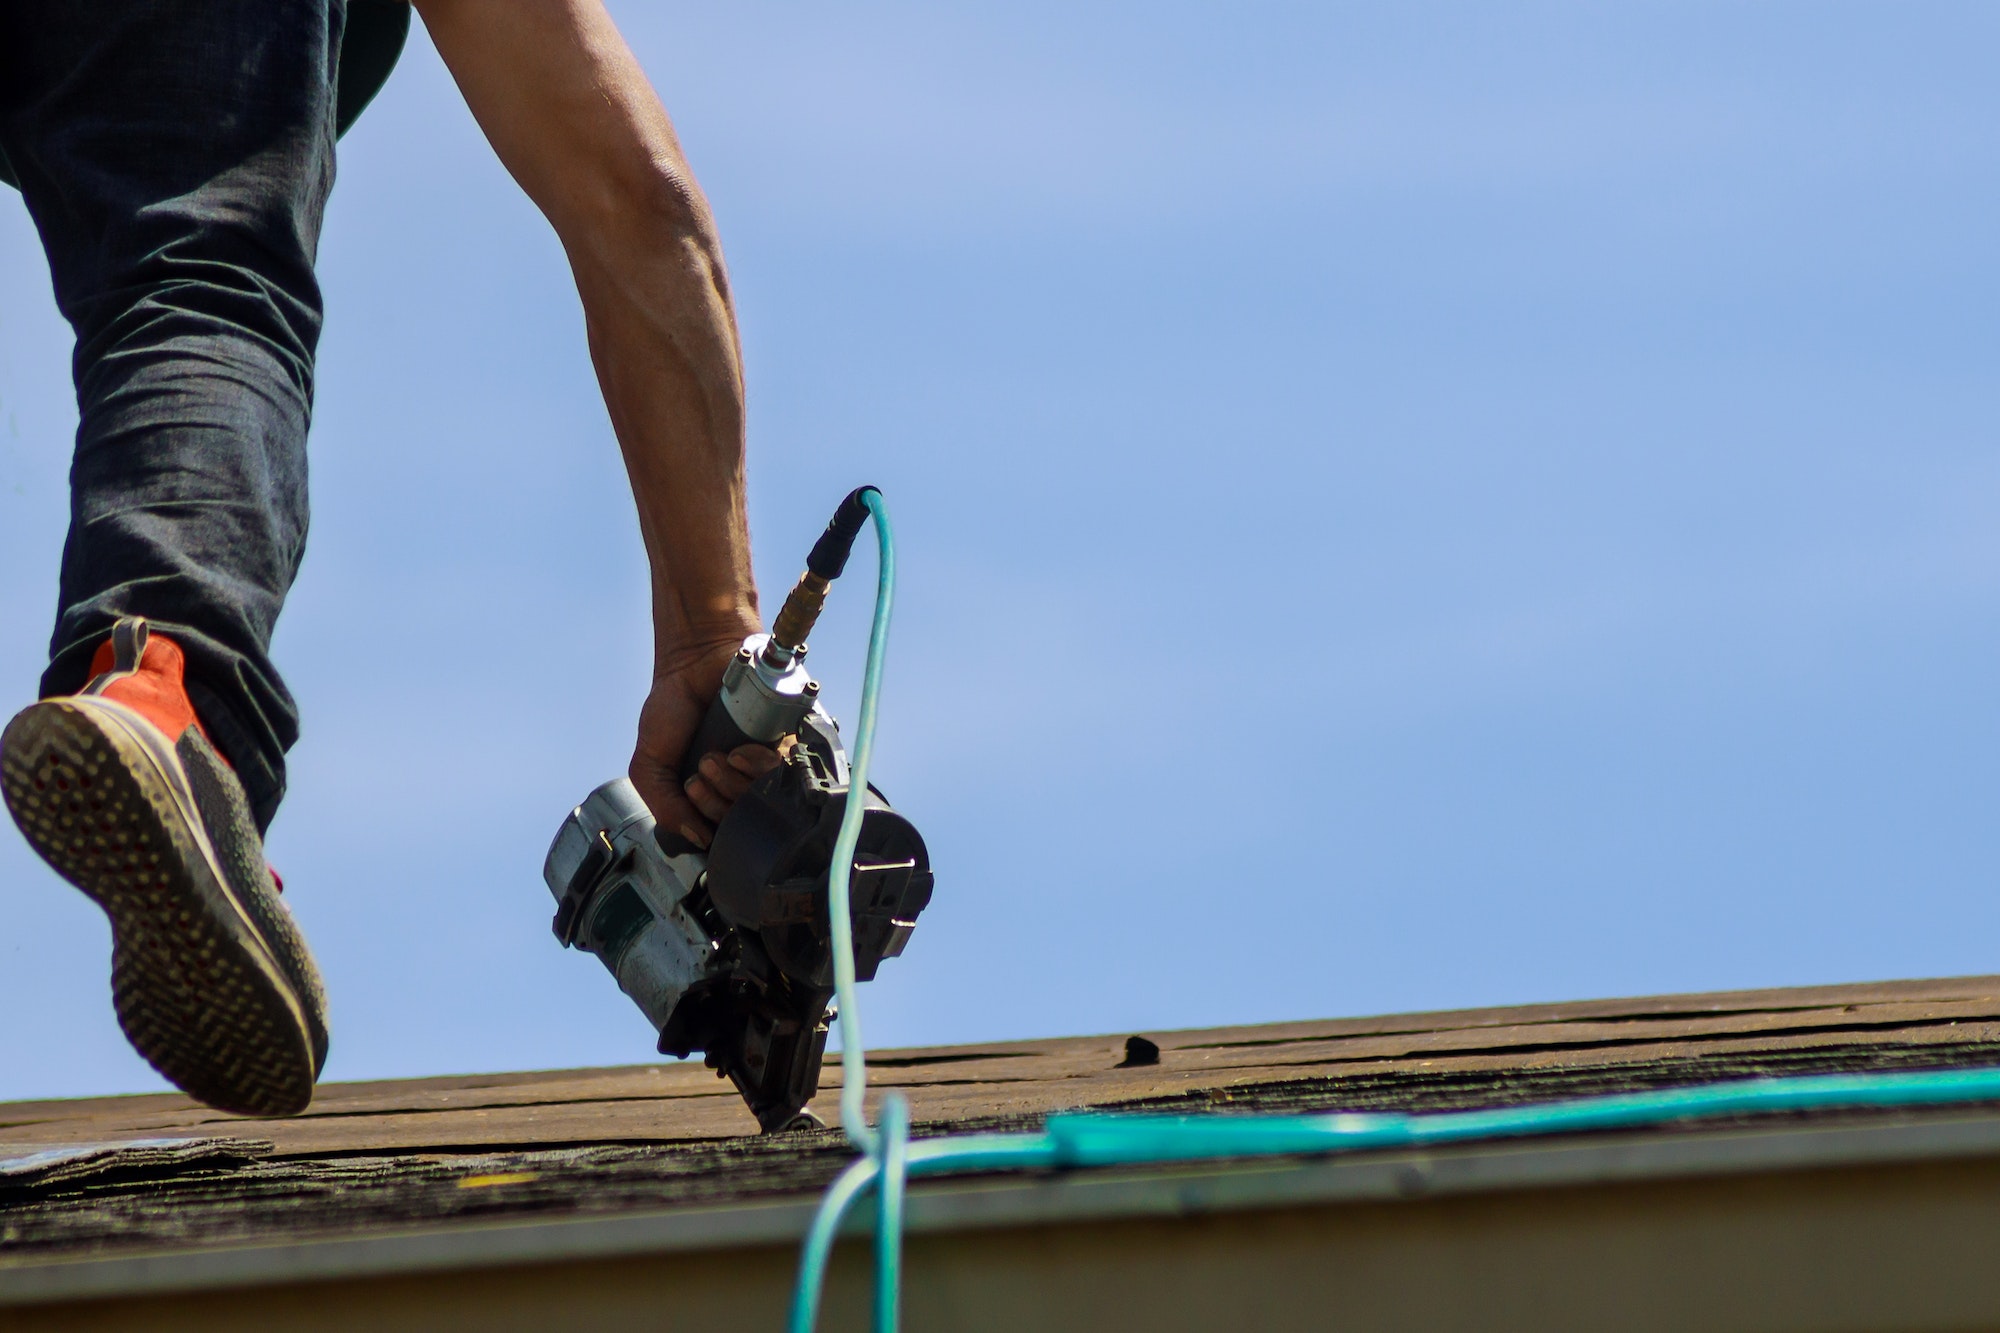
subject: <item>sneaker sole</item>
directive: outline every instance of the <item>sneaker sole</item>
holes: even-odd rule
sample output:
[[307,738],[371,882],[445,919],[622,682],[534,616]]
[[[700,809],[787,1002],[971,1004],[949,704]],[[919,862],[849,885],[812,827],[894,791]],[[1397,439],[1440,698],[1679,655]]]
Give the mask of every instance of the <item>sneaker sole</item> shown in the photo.
[[113,934],[112,993],[118,1019],[131,1044],[157,1070],[187,1094],[217,1109],[253,1116],[285,1116],[305,1109],[313,1095],[314,1065],[301,1004],[223,878],[171,749],[158,753],[164,737],[114,704],[86,697],[35,704],[16,717],[0,740],[0,785],[11,814],[38,855],[106,912]]

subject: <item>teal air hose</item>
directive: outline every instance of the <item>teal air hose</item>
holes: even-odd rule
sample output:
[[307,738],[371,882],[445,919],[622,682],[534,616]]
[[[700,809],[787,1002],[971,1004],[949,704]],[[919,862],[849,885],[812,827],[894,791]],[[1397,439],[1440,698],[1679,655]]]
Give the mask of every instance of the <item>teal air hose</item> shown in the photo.
[[[1428,1114],[1208,1115],[1081,1113],[1051,1115],[1041,1133],[960,1135],[910,1142],[907,1103],[896,1093],[885,1099],[880,1128],[868,1126],[864,1110],[866,1069],[855,989],[849,885],[863,802],[849,800],[837,838],[828,881],[842,1056],[841,1120],[848,1137],[862,1153],[828,1188],[803,1244],[789,1325],[790,1333],[812,1333],[834,1240],[851,1205],[877,1186],[875,1316],[876,1333],[895,1333],[898,1323],[905,1179],[936,1174],[1135,1165],[1189,1159],[1325,1154],[1585,1131],[1638,1128],[1686,1120],[1791,1111],[1928,1106],[2000,1099],[2000,1069],[1746,1079],[1694,1087],[1597,1097],[1492,1110]],[[850,792],[866,791],[895,574],[893,537],[880,495],[864,496],[878,536],[880,572],[849,783]]]
[[[848,799],[832,852],[828,891],[842,1061],[841,1123],[851,1142],[871,1156],[876,1152],[876,1131],[867,1124],[865,1113],[866,1069],[856,994],[850,909],[850,878],[864,813],[865,799]],[[892,529],[881,493],[870,488],[860,493],[878,537],[878,586],[866,658],[848,786],[850,793],[866,793],[889,626],[893,605],[896,568]]]
[[817,1243],[808,1237],[789,1326],[810,1333],[815,1320],[833,1235],[847,1207],[881,1175],[887,1186],[880,1192],[877,1231],[885,1242],[877,1247],[876,1326],[882,1333],[894,1333],[898,1322],[903,1189],[908,1133],[907,1104],[899,1094],[886,1099],[881,1130],[866,1123],[866,1067],[856,990],[850,907],[851,873],[864,813],[868,778],[895,583],[895,551],[892,529],[881,493],[870,488],[860,492],[878,538],[878,581],[848,782],[849,794],[833,849],[828,879],[828,897],[842,1059],[841,1124],[851,1143],[864,1154],[832,1187],[813,1228],[827,1230]]
[[884,1100],[880,1128],[877,1234],[881,1239],[876,1251],[875,1322],[879,1333],[893,1333],[899,1323],[901,1278],[900,1271],[905,1186],[908,1168],[909,1113],[906,1099],[894,1093]]

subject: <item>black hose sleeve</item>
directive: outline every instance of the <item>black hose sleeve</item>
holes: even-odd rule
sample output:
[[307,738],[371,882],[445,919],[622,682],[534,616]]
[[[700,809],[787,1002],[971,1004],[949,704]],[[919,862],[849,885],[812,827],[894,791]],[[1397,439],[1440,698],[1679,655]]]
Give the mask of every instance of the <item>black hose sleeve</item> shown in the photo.
[[880,493],[874,486],[862,486],[851,492],[841,503],[829,524],[812,549],[806,561],[808,570],[823,579],[837,579],[844,569],[855,541],[869,514],[863,498],[870,493]]

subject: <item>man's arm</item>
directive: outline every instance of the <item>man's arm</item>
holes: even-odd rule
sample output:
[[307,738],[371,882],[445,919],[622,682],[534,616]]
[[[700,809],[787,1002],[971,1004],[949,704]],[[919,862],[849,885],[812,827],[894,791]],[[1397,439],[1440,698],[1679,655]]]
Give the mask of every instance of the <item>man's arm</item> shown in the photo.
[[662,825],[706,846],[709,825],[776,756],[758,746],[703,763],[705,779],[677,773],[678,762],[741,639],[761,628],[750,558],[746,505],[744,413],[740,347],[720,245],[706,201],[685,161],[670,119],[599,0],[416,0],[425,26],[499,159],[551,222],[568,255],[585,312],[591,355],[630,477],[652,573],[655,661],[651,692],[642,710],[630,777]]

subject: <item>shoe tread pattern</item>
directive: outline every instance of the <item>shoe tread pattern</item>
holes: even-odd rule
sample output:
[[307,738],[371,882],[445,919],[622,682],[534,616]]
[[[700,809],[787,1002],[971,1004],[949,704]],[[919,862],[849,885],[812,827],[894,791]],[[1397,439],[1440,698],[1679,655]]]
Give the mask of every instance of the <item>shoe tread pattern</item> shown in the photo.
[[86,708],[67,701],[44,701],[18,714],[0,739],[0,782],[8,809],[38,854],[107,913],[113,933],[112,988],[115,1011],[130,1042],[155,1069],[193,1098],[225,1111],[262,1116],[295,1114],[309,1105],[316,1069],[299,1002],[243,914],[228,900],[198,834],[142,745]]
[[236,897],[271,950],[301,1004],[312,1041],[315,1074],[323,1068],[328,1045],[324,988],[311,953],[277,890],[240,781],[197,730],[190,728],[175,745],[212,847]]

